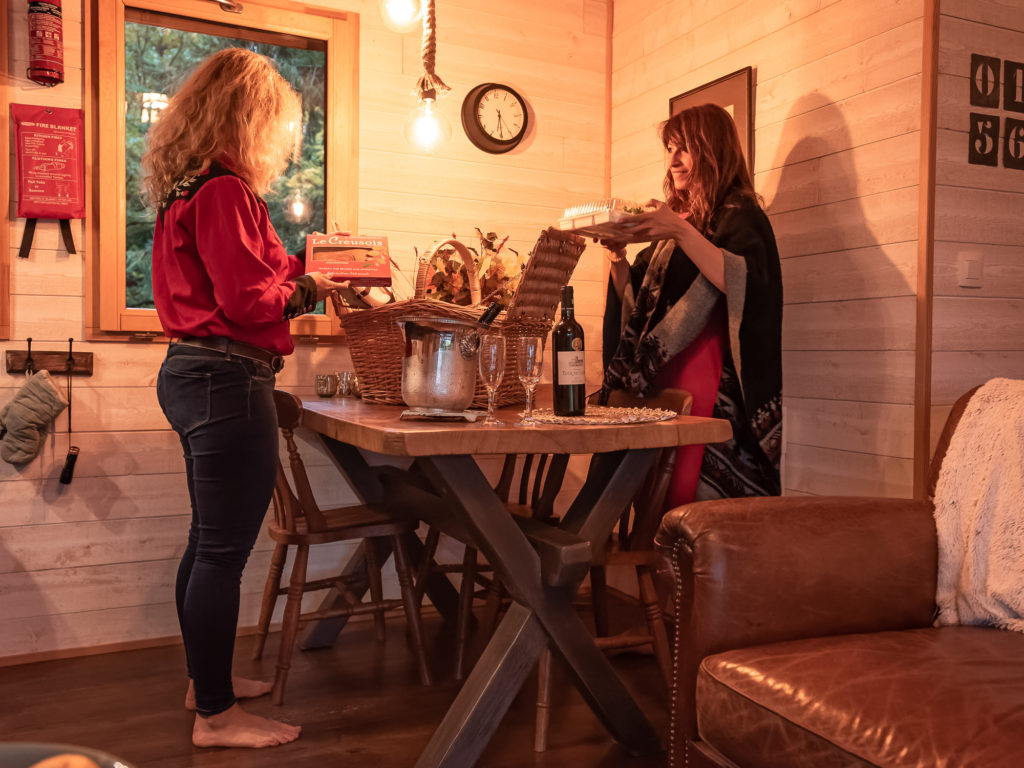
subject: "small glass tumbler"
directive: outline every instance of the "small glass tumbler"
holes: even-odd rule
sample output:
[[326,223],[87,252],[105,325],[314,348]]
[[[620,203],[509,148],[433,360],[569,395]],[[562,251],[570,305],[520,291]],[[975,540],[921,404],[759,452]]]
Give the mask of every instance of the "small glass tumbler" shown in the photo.
[[340,371],[336,373],[338,381],[338,388],[337,395],[340,397],[353,397],[356,395],[355,386],[355,374],[351,371]]
[[315,390],[317,395],[321,397],[333,397],[336,393],[338,389],[338,378],[336,374],[330,373],[325,374],[315,374]]

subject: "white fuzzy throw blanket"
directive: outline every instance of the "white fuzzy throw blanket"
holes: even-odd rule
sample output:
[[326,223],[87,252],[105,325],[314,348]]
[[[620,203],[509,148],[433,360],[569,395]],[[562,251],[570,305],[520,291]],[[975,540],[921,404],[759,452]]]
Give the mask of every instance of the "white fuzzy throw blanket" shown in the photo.
[[940,611],[936,625],[990,625],[1024,633],[1024,381],[999,378],[990,380],[972,396],[957,426],[940,469],[934,501],[939,550],[937,602]]

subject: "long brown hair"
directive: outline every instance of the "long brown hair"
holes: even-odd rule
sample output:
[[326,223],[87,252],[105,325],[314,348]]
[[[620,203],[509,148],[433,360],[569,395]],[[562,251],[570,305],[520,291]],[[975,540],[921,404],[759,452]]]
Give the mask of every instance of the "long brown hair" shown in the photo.
[[215,53],[200,63],[160,113],[159,119],[148,131],[147,149],[142,159],[144,188],[150,205],[157,207],[165,200],[174,185],[183,178],[208,168],[212,161],[222,158],[260,195],[266,194],[274,180],[286,169],[289,158],[297,153],[301,122],[301,104],[298,96],[269,59],[246,49],[230,48]]
[[690,154],[692,163],[687,187],[680,191],[675,188],[670,168],[665,172],[664,191],[669,206],[678,212],[689,212],[691,223],[701,232],[707,235],[713,213],[729,198],[737,195],[748,198],[760,205],[746,162],[735,123],[727,111],[716,104],[705,104],[683,110],[662,124],[660,131],[662,143],[667,148],[670,143],[677,144]]

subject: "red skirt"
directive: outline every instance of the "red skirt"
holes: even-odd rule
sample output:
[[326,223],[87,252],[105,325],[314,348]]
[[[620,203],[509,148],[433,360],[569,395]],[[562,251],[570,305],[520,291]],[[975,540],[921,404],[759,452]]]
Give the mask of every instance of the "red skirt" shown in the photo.
[[[687,390],[692,396],[691,416],[712,417],[721,376],[723,351],[727,348],[727,314],[721,303],[713,313],[703,331],[689,346],[670,360],[658,376],[657,385],[659,389],[669,387]],[[705,445],[680,446],[677,450],[676,463],[665,501],[665,511],[693,501],[695,497]]]

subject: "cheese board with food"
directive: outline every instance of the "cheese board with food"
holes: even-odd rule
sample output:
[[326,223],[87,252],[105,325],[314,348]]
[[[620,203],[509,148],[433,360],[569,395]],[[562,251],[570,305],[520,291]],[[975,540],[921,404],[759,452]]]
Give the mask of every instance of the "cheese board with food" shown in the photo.
[[637,215],[654,209],[638,202],[617,198],[610,198],[576,205],[566,208],[558,223],[559,229],[590,237],[601,238],[612,238],[623,233],[622,225]]

